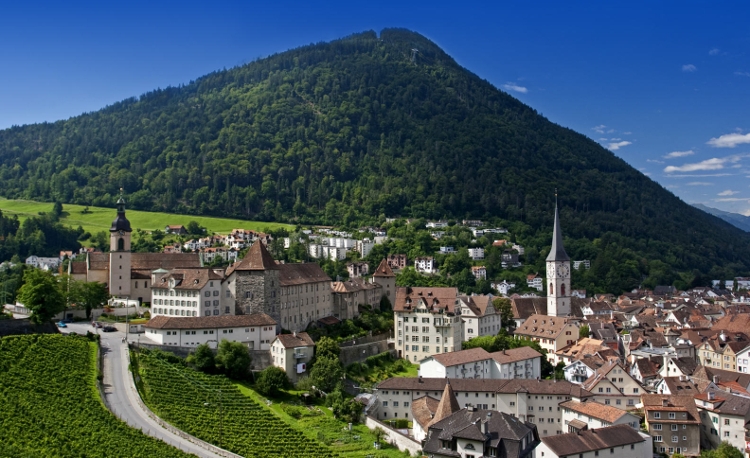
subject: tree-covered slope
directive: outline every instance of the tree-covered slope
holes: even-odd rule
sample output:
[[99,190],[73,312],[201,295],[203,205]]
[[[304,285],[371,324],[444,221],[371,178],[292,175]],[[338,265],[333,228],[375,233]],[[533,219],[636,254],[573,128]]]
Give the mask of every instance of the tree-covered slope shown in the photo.
[[[724,275],[748,271],[750,236],[688,205],[591,140],[571,130],[555,125],[527,106],[464,69],[429,40],[406,30],[386,29],[378,37],[373,31],[289,51],[233,69],[212,73],[185,86],[159,90],[66,121],[18,127],[0,131],[0,195],[95,205],[110,205],[119,187],[125,187],[130,206],[141,209],[336,224],[373,221],[388,216],[500,218],[524,223],[517,237],[544,252],[549,243],[554,189],[559,188],[564,228],[573,258],[600,258],[600,274],[628,278],[627,284],[637,284],[655,259],[667,263],[665,281],[676,279],[674,269]],[[412,61],[412,47],[419,51]]]

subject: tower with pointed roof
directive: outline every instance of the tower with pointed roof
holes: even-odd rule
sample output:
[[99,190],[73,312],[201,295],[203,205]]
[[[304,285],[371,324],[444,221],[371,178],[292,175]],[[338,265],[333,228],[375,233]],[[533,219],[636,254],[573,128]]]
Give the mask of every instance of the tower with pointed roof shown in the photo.
[[235,314],[248,314],[262,312],[271,316],[281,324],[279,268],[272,256],[262,242],[258,240],[252,245],[243,259],[232,268],[235,275],[234,285],[228,285],[235,291]]
[[564,249],[562,231],[561,231],[557,201],[557,195],[556,200],[552,244],[550,252],[546,260],[546,268],[548,288],[547,295],[547,315],[552,316],[569,316],[571,312],[571,279],[570,258]]
[[441,398],[433,418],[428,424],[428,427],[444,419],[461,410],[460,406],[450,383],[450,380],[446,379],[446,383],[443,394]]
[[132,230],[130,224],[125,214],[125,202],[121,190],[119,198],[116,203],[117,207],[117,216],[112,223],[110,231],[109,276],[108,283],[110,294],[115,297],[129,297],[131,293],[131,234]]
[[379,265],[373,274],[372,278],[372,282],[380,284],[384,295],[392,305],[395,298],[396,285],[395,281],[396,277],[392,270],[389,266],[386,259],[384,258]]

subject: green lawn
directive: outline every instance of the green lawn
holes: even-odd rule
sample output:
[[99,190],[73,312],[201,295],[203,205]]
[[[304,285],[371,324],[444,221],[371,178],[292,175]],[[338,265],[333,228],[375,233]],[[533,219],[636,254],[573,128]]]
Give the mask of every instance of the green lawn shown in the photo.
[[[270,399],[271,405],[267,403],[268,399],[246,386],[238,384],[240,391],[271,411],[285,422],[301,430],[308,438],[317,440],[327,445],[336,453],[344,457],[359,457],[372,456],[378,458],[402,458],[410,455],[385,442],[381,444],[382,448],[378,450],[374,449],[375,436],[372,430],[362,424],[354,424],[349,432],[347,423],[334,418],[332,412],[324,406],[322,400],[316,400],[316,404],[311,406],[304,406],[298,399],[298,395],[302,392],[294,391],[286,392],[277,399]],[[291,416],[289,412],[296,416]]]
[[[209,232],[228,233],[233,229],[240,228],[259,231],[281,228],[293,229],[295,226],[279,223],[251,221],[235,219],[173,214],[158,212],[149,212],[134,210],[127,210],[127,216],[133,229],[141,229],[147,231],[157,229],[164,230],[166,225],[186,225],[191,221],[195,221],[202,226],[206,227]],[[89,207],[89,213],[82,213],[85,206],[70,204],[63,204],[64,215],[61,220],[64,224],[74,227],[82,226],[85,230],[93,234],[109,228],[116,215],[116,208]],[[0,210],[7,215],[18,215],[19,219],[23,220],[30,216],[35,216],[42,212],[52,212],[53,203],[19,200],[11,200],[0,198]]]

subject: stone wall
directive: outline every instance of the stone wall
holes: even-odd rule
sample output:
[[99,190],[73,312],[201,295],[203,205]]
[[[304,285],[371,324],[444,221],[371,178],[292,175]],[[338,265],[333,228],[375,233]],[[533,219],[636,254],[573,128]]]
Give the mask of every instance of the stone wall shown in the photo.
[[251,366],[252,370],[257,371],[262,370],[272,365],[272,361],[271,354],[270,350],[251,350],[250,353],[252,360]]
[[362,344],[380,341],[385,341],[389,338],[390,332],[386,332],[384,333],[355,338],[347,341],[342,342],[338,345],[341,347],[345,347]]
[[395,358],[396,354],[393,345],[389,345],[386,340],[383,340],[364,344],[360,344],[346,347],[341,347],[340,355],[340,359],[344,367],[355,362],[362,362],[367,358],[387,351],[391,351]]
[[236,291],[236,304],[235,309],[237,313],[241,312],[247,314],[262,312],[269,315],[280,324],[281,322],[280,307],[278,290],[279,290],[278,270],[267,270],[265,271],[236,271],[235,289]]
[[0,320],[0,337],[4,336],[24,334],[55,334],[59,332],[55,324],[49,323],[38,325],[31,323],[29,319],[9,319],[5,320]]
[[372,417],[366,416],[365,419],[365,424],[369,429],[381,428],[385,433],[385,441],[396,447],[402,451],[406,450],[412,455],[422,454],[422,447],[421,443],[408,436],[407,436]]
[[[139,342],[131,342],[131,346],[141,348],[152,349],[156,349],[172,353],[180,357],[185,358],[196,349],[192,347],[169,346]],[[252,359],[251,365],[251,369],[255,371],[260,371],[272,365],[271,354],[269,350],[248,350]],[[217,353],[217,349],[212,349],[215,355]]]

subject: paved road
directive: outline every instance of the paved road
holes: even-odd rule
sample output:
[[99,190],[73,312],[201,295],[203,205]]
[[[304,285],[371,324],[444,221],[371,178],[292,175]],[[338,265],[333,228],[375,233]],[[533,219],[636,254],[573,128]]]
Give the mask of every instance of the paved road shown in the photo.
[[[221,456],[208,451],[164,429],[153,420],[138,406],[136,398],[138,395],[132,387],[132,383],[128,369],[129,362],[126,345],[122,340],[125,334],[121,332],[113,332],[107,333],[101,332],[101,346],[104,359],[103,364],[103,383],[106,401],[115,415],[133,427],[141,430],[147,434],[188,452],[203,458],[220,458]],[[72,323],[65,329],[60,330],[64,332],[74,332],[84,335],[87,331],[96,332],[89,323]]]

